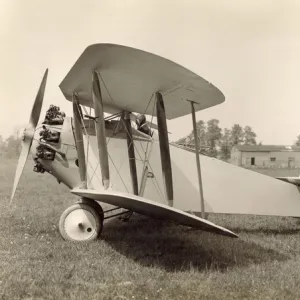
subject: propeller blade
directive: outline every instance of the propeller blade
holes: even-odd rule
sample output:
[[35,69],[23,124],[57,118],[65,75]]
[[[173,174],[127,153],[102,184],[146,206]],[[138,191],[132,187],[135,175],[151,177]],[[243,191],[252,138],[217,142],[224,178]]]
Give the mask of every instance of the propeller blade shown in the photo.
[[16,189],[26,162],[30,150],[31,142],[29,141],[25,141],[27,142],[23,142],[22,148],[18,162],[18,163],[14,180],[13,188],[11,197],[10,202],[11,205]]
[[29,121],[29,125],[27,127],[24,131],[23,135],[22,148],[19,159],[15,175],[12,193],[10,203],[11,204],[18,184],[28,157],[28,156],[34,135],[34,132],[38,123],[42,107],[45,90],[48,72],[48,69],[46,69],[32,108]]
[[37,94],[35,100],[34,105],[33,105],[30,117],[30,123],[34,129],[37,125],[39,120],[40,115],[43,101],[45,90],[48,73],[48,67],[45,72],[41,83]]

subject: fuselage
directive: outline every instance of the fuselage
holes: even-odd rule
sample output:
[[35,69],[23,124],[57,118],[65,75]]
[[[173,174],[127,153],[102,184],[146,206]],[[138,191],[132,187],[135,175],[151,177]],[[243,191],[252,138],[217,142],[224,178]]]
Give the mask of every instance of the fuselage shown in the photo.
[[[74,133],[73,118],[69,117],[65,117],[62,125],[39,124],[36,129],[31,149],[31,152],[34,159],[39,156],[37,160],[42,168],[40,171],[46,171],[56,177],[58,181],[63,183],[71,189],[79,186],[81,182],[78,167],[78,160]],[[110,187],[119,191],[132,192],[132,186],[129,170],[127,147],[126,133],[120,121],[105,122],[106,132],[106,139],[109,155]],[[83,135],[87,170],[88,188],[101,189],[103,188],[101,172],[99,165],[99,161],[97,141],[94,121],[85,119],[83,129]],[[133,137],[135,146],[135,150],[138,180],[140,181],[151,150],[151,146],[155,139],[133,128]],[[46,148],[39,151],[41,136],[45,130],[45,126],[49,132],[48,136],[59,136],[57,141],[41,139]]]
[[[62,125],[39,124],[36,129],[31,150],[34,159],[39,155],[37,162],[40,167],[35,169],[40,172],[48,172],[61,182],[71,189],[77,188],[81,185],[81,181],[79,173],[77,152],[74,135],[73,117],[65,117]],[[139,131],[132,127],[136,164],[139,194],[147,198],[164,204],[168,204],[164,183],[161,165],[160,149],[158,136],[156,132],[151,136]],[[106,140],[109,158],[109,163],[110,189],[121,192],[133,194],[133,187],[130,169],[126,135],[126,131],[119,120],[105,121],[106,135]],[[100,191],[104,189],[99,161],[97,139],[95,131],[95,121],[84,119],[83,134],[87,172],[87,188]],[[175,197],[174,198],[174,207],[187,211],[191,210],[195,211],[199,211],[200,207],[197,188],[197,181],[182,182],[182,171],[173,163],[172,169],[173,173]],[[59,136],[58,141],[44,141],[45,145],[50,147],[45,151],[47,155],[44,158],[37,149],[40,144],[40,139],[44,129],[43,126],[51,132],[47,136]],[[179,149],[190,157],[194,163],[194,153]],[[191,195],[184,201],[181,200],[187,195]],[[170,146],[173,153],[174,147]]]
[[[223,162],[217,159],[201,155],[201,166],[204,191],[205,212],[248,214],[293,216],[300,217],[300,210],[299,191],[297,186]],[[39,172],[45,170],[71,189],[78,187],[81,183],[78,166],[76,149],[74,137],[73,118],[65,117],[62,125],[55,125],[39,124],[36,129],[31,150],[33,157],[40,156],[37,160],[40,165]],[[139,194],[145,198],[168,205],[162,172],[159,142],[155,131],[153,136],[149,136],[132,128],[134,144]],[[174,207],[185,211],[201,212],[195,153],[170,144],[174,195]],[[109,166],[110,188],[115,191],[133,194],[133,189],[127,147],[126,133],[118,120],[105,122],[106,134],[106,140],[109,158]],[[104,188],[102,182],[101,169],[99,165],[99,160],[97,140],[95,132],[95,121],[84,119],[83,134],[87,172],[87,187],[101,192]],[[48,134],[53,141],[44,141],[47,150],[37,150],[44,126],[54,134]]]

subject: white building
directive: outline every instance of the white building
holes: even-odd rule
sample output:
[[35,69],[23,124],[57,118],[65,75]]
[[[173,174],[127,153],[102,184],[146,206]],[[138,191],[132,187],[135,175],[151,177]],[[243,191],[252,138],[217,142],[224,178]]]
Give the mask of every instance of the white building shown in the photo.
[[292,146],[268,145],[237,145],[232,148],[230,162],[238,166],[247,167],[262,167],[296,168],[300,168],[300,147]]

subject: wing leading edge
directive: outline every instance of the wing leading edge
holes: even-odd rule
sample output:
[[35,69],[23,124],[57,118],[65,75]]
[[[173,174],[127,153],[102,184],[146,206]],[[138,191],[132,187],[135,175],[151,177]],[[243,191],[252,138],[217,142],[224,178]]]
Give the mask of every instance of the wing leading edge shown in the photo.
[[178,209],[156,202],[137,196],[131,194],[123,193],[112,191],[102,191],[100,192],[95,190],[81,189],[74,189],[70,191],[78,196],[92,199],[109,204],[127,209],[145,215],[156,218],[173,221],[180,224],[200,229],[201,230],[210,232],[226,236],[237,238],[238,236],[234,233],[227,229],[206,220],[182,211]]

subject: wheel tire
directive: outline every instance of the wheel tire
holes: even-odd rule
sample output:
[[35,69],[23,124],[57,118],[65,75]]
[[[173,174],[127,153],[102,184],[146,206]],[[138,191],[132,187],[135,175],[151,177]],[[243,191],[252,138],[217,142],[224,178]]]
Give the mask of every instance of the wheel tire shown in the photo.
[[91,206],[97,211],[100,218],[101,218],[101,222],[103,223],[104,219],[104,213],[103,209],[99,203],[92,199],[86,198],[82,198],[77,202],[76,201],[76,205],[78,203],[81,203],[86,204]]
[[59,221],[59,231],[63,239],[71,241],[84,242],[96,240],[102,232],[103,224],[103,215],[101,216],[99,212],[95,206],[85,203],[76,203],[65,210],[62,214]]

